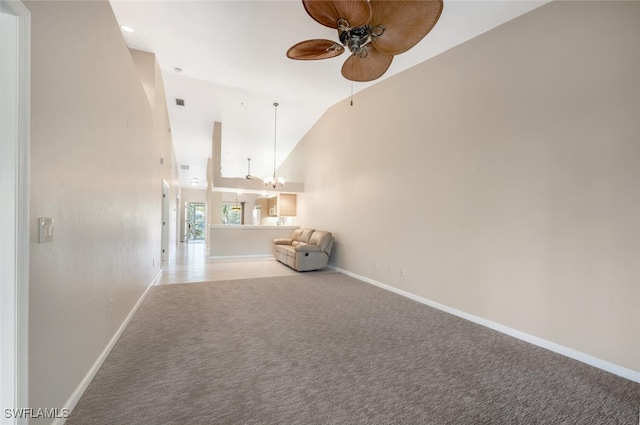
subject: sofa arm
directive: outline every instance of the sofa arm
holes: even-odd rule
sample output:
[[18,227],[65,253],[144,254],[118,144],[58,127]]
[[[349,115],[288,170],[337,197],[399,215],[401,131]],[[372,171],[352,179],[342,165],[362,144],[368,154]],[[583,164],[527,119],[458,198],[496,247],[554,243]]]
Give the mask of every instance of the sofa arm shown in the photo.
[[302,245],[298,245],[294,248],[296,252],[319,252],[321,251],[320,247],[319,247],[315,245],[305,244],[300,244]]
[[292,239],[284,238],[276,238],[278,239],[274,239],[273,242],[276,245],[292,245]]

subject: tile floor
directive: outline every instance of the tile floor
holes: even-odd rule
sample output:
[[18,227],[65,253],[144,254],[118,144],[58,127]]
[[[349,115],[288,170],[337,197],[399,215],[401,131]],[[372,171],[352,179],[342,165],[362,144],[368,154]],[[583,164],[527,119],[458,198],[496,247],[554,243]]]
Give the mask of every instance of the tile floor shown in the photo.
[[157,284],[191,283],[262,277],[294,275],[296,271],[280,263],[273,258],[228,259],[229,260],[212,259],[208,257],[205,244],[201,241],[192,241],[194,242],[181,243],[169,260],[163,264],[161,277]]

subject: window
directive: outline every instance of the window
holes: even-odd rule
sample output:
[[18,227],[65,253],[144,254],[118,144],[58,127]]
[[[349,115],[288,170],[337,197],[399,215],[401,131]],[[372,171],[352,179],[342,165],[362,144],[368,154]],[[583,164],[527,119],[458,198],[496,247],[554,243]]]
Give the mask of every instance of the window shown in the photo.
[[233,203],[224,203],[222,206],[222,224],[227,225],[239,225],[244,224],[243,215],[244,217],[244,202],[241,202],[240,205]]

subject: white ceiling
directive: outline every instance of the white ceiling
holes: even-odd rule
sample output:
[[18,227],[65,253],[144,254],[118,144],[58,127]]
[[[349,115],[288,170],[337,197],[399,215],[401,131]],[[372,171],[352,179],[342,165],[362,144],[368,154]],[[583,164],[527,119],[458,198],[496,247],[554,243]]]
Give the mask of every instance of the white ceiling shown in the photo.
[[[341,76],[340,69],[348,54],[320,61],[294,61],[286,57],[286,50],[298,41],[316,38],[337,39],[337,31],[319,25],[306,13],[300,0],[160,1],[110,0],[118,23],[133,28],[133,32],[123,32],[126,43],[133,48],[154,53],[163,73],[170,121],[178,166],[189,165],[190,171],[179,170],[181,186],[187,188],[206,188],[206,161],[211,155],[211,138],[214,120],[222,122],[222,175],[226,177],[244,177],[247,173],[247,158],[251,158],[251,174],[263,177],[271,174],[273,168],[274,102],[279,102],[277,124],[277,163],[282,162],[297,143],[330,106],[350,96],[353,84]],[[396,56],[385,76],[371,83],[354,83],[352,89],[356,92],[417,64],[541,5],[548,0],[534,1],[509,0],[495,1],[474,0],[470,1],[445,0],[443,13],[435,28],[417,45],[406,53]],[[175,98],[185,99],[185,107],[176,106]],[[199,187],[188,184],[195,176],[200,182]]]

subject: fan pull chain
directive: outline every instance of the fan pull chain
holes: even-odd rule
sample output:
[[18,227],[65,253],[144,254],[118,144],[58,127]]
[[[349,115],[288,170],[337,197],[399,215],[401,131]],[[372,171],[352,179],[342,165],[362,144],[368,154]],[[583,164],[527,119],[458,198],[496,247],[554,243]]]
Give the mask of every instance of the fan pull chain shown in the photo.
[[353,106],[353,81],[351,81],[351,93],[350,106]]

